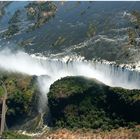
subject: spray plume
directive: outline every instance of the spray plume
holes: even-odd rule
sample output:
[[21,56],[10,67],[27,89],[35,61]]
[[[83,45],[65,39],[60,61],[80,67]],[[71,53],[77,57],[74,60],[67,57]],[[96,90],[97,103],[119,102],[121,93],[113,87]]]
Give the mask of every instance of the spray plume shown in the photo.
[[39,108],[39,112],[43,112],[46,106],[47,102],[47,93],[49,92],[49,88],[52,83],[57,80],[63,77],[68,76],[83,76],[91,78],[95,78],[100,81],[107,85],[114,87],[120,87],[130,89],[140,89],[140,76],[139,72],[127,70],[128,69],[123,69],[118,67],[114,67],[113,65],[97,63],[86,62],[80,61],[76,61],[66,62],[62,60],[57,60],[46,58],[46,60],[40,58],[33,57],[28,54],[21,51],[14,52],[14,53],[9,50],[10,49],[6,49],[0,52],[0,69],[9,72],[17,72],[19,73],[38,76],[37,82],[41,93],[40,98]]

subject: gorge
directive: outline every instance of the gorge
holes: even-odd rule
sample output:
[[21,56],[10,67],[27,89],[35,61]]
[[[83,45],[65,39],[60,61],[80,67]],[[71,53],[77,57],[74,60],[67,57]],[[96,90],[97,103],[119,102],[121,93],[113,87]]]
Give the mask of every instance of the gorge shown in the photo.
[[[54,133],[67,134],[61,129],[67,129],[76,133],[77,138],[82,138],[77,135],[77,131],[84,134],[93,131],[89,136],[94,135],[95,131],[103,134],[101,138],[109,133],[113,134],[111,138],[114,138],[114,131],[117,131],[115,138],[119,138],[119,128],[125,129],[128,133],[127,138],[140,138],[140,120],[139,122],[140,114],[140,49],[140,7],[139,2],[100,2],[96,1],[92,2],[77,1],[73,2],[33,1],[24,1],[20,2],[14,1],[9,2],[1,2],[0,11],[0,80],[4,83],[8,93],[8,97],[6,100],[7,109],[6,116],[6,122],[8,127],[3,134],[2,138],[18,138],[21,133],[32,138],[48,138],[49,135]],[[0,84],[0,100],[3,101],[3,90]],[[123,138],[126,138],[126,133],[123,133]],[[128,134],[132,130],[131,136]]]
[[94,78],[109,86],[114,87],[121,87],[127,89],[140,89],[140,73],[137,71],[127,69],[116,66],[111,64],[107,64],[99,62],[94,62],[81,60],[77,60],[69,61],[69,59],[65,60],[62,58],[56,59],[58,58],[52,59],[41,57],[35,57],[35,55],[30,55],[22,51],[18,51],[14,52],[8,49],[6,49],[0,52],[0,69],[8,72],[9,73],[19,73],[27,75],[37,76],[37,82],[41,93],[40,98],[39,112],[42,112],[47,103],[47,94],[49,91],[50,85],[54,83],[57,80],[64,77],[69,76],[82,76],[90,78]]

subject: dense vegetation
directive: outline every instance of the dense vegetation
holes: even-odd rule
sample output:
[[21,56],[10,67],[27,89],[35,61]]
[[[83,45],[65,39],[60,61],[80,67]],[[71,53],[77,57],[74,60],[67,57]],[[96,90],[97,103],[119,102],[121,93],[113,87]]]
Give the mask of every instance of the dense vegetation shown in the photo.
[[139,38],[140,36],[140,12],[138,11],[134,11],[136,10],[132,11],[132,13],[131,13],[133,17],[133,20],[131,21],[132,25],[132,28],[129,28],[128,30],[129,44],[133,46],[134,47],[135,47],[139,48],[140,46],[139,40],[136,38]]
[[48,95],[48,100],[51,113],[52,117],[52,125],[55,126],[59,127],[76,128],[90,128],[95,129],[110,130],[114,128],[118,128],[122,126],[132,127],[137,123],[139,123],[140,113],[140,91],[138,90],[128,90],[120,88],[112,88],[105,85],[99,82],[94,79],[87,79],[80,77],[68,77],[57,81],[51,86],[50,91]]
[[4,15],[5,11],[4,8],[10,4],[12,2],[10,1],[0,1],[0,18]]
[[[140,90],[128,90],[120,88],[115,88],[109,87],[94,79],[89,79],[82,77],[66,77],[55,82],[51,85],[49,94],[48,95],[48,103],[50,108],[51,118],[50,125],[57,128],[72,128],[72,130],[77,130],[82,128],[86,133],[88,130],[111,130],[116,129],[122,127],[126,127],[133,128],[135,130],[134,126],[139,123],[140,113],[139,109],[140,105]],[[6,118],[8,126],[13,126],[16,124],[21,125],[26,119],[31,120],[27,123],[24,124],[22,128],[26,127],[26,130],[40,130],[40,117],[42,116],[37,115],[37,105],[36,86],[34,82],[34,77],[25,76],[21,75],[7,74],[2,74],[0,78],[4,83],[8,92],[7,107],[8,105],[7,118]],[[15,131],[6,131],[3,134],[3,138],[30,138],[27,136],[25,136]],[[0,95],[2,96],[3,91],[0,86]]]
[[33,21],[34,22],[34,26],[33,24],[30,28],[29,26],[28,32],[29,31],[35,30],[35,29],[40,27],[49,21],[49,19],[51,19],[55,14],[57,8],[55,4],[52,2],[33,2],[31,3],[30,3],[26,6],[27,14],[28,19]]
[[[26,31],[28,32],[31,31],[35,30],[35,29],[40,27],[49,21],[55,14],[57,8],[55,4],[52,2],[32,2],[30,3],[25,7],[27,12],[26,11],[27,17],[27,19],[33,23],[32,25],[28,27]],[[8,23],[9,24],[8,29],[1,35],[4,37],[9,38],[16,34],[21,30],[20,27],[21,17],[20,17],[22,13],[21,12],[19,9],[15,11],[15,12],[10,19]]]
[[18,23],[20,22],[20,18],[19,20],[20,14],[20,10],[17,10],[11,18],[8,23],[9,23],[8,30],[5,32],[3,34],[4,37],[10,37],[19,32],[20,31]]
[[[21,123],[28,117],[30,117],[34,116],[37,112],[37,102],[36,95],[37,89],[34,80],[34,78],[29,76],[24,76],[16,74],[2,74],[0,78],[4,83],[7,90],[8,95],[7,102],[7,110],[8,108],[6,115],[6,120],[7,124],[9,127],[14,125],[18,123],[20,124]],[[0,88],[0,92],[1,98],[4,92],[1,86]]]
[[96,32],[96,26],[94,24],[90,23],[88,28],[87,35],[88,37],[92,37],[95,36]]
[[32,138],[26,135],[20,134],[14,131],[5,131],[2,136],[3,139],[29,139]]

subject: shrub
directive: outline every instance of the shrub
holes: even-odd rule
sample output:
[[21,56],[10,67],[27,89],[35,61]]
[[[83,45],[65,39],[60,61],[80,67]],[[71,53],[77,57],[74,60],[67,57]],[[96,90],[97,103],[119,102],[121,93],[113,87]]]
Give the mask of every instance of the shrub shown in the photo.
[[51,85],[49,94],[48,95],[48,100],[51,114],[52,118],[52,122],[53,126],[57,127],[80,128],[88,128],[95,129],[110,130],[113,128],[117,128],[123,126],[133,127],[139,120],[139,110],[140,106],[139,95],[140,90],[128,90],[120,88],[112,88],[105,85],[101,83],[94,79],[88,79],[81,77],[66,77],[55,82]]

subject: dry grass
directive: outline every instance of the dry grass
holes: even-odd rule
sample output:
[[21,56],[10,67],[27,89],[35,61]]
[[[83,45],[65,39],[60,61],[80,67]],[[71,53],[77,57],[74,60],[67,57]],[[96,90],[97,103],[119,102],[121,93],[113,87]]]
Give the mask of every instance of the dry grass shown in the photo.
[[125,128],[114,129],[110,131],[96,131],[96,132],[92,130],[85,130],[79,129],[75,130],[61,129],[51,130],[46,132],[42,135],[38,137],[35,138],[44,138],[44,139],[48,138],[55,139],[136,139],[140,138],[140,126],[136,126],[138,127],[132,129],[131,127],[131,129]]

